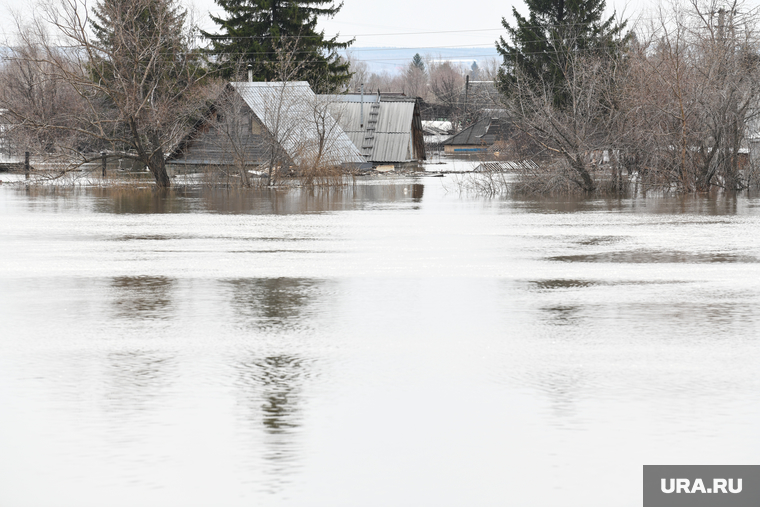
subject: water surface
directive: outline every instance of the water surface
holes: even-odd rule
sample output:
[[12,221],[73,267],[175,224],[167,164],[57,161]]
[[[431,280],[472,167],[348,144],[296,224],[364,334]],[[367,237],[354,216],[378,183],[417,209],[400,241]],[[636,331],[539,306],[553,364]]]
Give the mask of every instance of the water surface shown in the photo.
[[447,177],[365,182],[344,189],[266,193],[201,189],[158,193],[150,190],[34,189],[0,186],[0,407],[0,506],[204,506],[211,505],[408,506],[429,505],[640,506],[642,464],[755,464],[758,453],[760,334],[760,199],[751,196],[586,200],[491,200],[456,194]]

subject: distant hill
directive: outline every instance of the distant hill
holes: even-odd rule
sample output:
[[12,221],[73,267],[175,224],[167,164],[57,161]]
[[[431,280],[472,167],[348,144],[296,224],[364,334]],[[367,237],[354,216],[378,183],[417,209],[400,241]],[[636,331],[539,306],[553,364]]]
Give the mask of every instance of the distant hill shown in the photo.
[[366,62],[370,72],[379,73],[385,71],[394,74],[405,69],[413,57],[417,53],[424,57],[429,57],[435,60],[447,60],[461,62],[469,67],[473,62],[477,62],[479,66],[483,66],[482,62],[490,58],[498,58],[499,56],[494,47],[448,48],[404,48],[382,47],[361,47],[349,49],[352,59]]

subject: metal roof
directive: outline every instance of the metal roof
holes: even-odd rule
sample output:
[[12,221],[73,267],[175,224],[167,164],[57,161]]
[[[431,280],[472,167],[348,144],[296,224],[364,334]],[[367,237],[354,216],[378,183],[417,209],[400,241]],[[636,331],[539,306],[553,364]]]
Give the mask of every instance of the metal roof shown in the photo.
[[322,162],[331,164],[354,163],[363,163],[364,159],[358,149],[327,110],[326,102],[314,93],[306,81],[292,82],[234,82],[230,85],[236,90],[273,137],[297,164],[309,164],[319,153],[320,141],[323,141]]
[[521,161],[499,161],[483,162],[474,169],[474,172],[506,172],[524,170],[533,170],[538,169],[538,165],[534,162],[530,160],[525,160]]
[[[393,162],[409,162],[415,160],[412,131],[416,99],[405,97],[389,97],[373,95],[364,95],[363,102],[360,94],[349,94],[347,95],[328,95],[320,96],[329,101],[329,110],[356,146],[360,148],[367,142],[372,142],[372,148],[367,160],[376,163]],[[367,141],[367,127],[370,111],[373,106],[379,108],[374,131],[371,140]],[[362,126],[362,115],[364,122]]]
[[457,134],[442,144],[449,145],[491,145],[496,141],[506,138],[509,128],[508,121],[502,118],[494,117],[485,117]]

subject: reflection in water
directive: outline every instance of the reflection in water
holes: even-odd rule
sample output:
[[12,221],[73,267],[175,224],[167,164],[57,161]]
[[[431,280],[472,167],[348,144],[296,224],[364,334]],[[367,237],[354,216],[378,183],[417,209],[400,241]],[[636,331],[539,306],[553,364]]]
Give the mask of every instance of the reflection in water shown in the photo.
[[699,329],[710,329],[711,338],[715,339],[721,336],[731,336],[755,327],[758,294],[747,292],[745,296],[726,301],[722,301],[713,297],[706,298],[699,294],[693,294],[694,301],[672,301],[667,304],[655,303],[642,303],[634,304],[620,310],[621,316],[630,315],[631,319],[644,319],[648,322],[659,321],[666,324],[680,323],[681,329],[694,328],[694,335],[699,334]]
[[227,282],[232,287],[232,302],[237,316],[242,322],[244,327],[252,327],[263,331],[267,330],[286,329],[292,330],[308,327],[309,307],[316,297],[320,287],[325,281],[315,279],[295,278],[251,278],[231,280]]
[[248,419],[256,426],[262,425],[264,433],[264,451],[255,450],[255,454],[263,457],[267,465],[267,488],[273,492],[280,490],[294,472],[298,462],[298,447],[297,440],[298,430],[301,424],[301,393],[305,379],[308,377],[309,368],[305,361],[297,357],[288,355],[280,355],[253,360],[238,365],[242,396],[248,409]]
[[420,184],[413,184],[412,186],[411,184],[412,190],[412,197],[413,201],[418,203],[422,201],[423,196],[424,192],[424,185]]
[[210,189],[203,192],[202,197],[207,210],[222,213],[243,213],[288,215],[293,214],[303,214],[362,209],[368,206],[375,206],[379,203],[408,202],[411,197],[413,202],[420,202],[424,191],[424,184],[400,184],[372,185],[368,184],[348,185],[342,187],[280,190],[230,190]]
[[577,288],[584,288],[598,285],[598,282],[586,280],[558,279],[553,279],[549,280],[540,280],[531,282],[537,289],[542,290],[570,289]]
[[[64,476],[47,496],[72,489],[65,472],[105,485],[127,502],[140,497],[145,505],[184,495],[193,503],[210,503],[201,494],[215,489],[218,505],[325,504],[334,499],[335,477],[345,478],[346,497],[360,495],[378,477],[392,469],[374,503],[393,504],[393,491],[404,490],[437,506],[467,498],[476,506],[495,498],[533,498],[535,478],[546,472],[562,480],[534,504],[558,505],[575,494],[590,506],[604,505],[605,493],[592,498],[570,483],[583,474],[616,487],[629,478],[619,456],[638,462],[701,459],[747,461],[758,411],[757,378],[760,326],[758,264],[641,264],[637,256],[664,262],[676,252],[678,263],[713,257],[713,252],[760,257],[755,231],[760,223],[760,200],[738,199],[739,216],[643,217],[671,206],[677,210],[715,204],[701,200],[586,201],[589,212],[565,217],[531,212],[522,201],[487,202],[443,195],[437,182],[418,192],[409,181],[380,188],[285,193],[219,192],[174,193],[172,207],[201,211],[172,217],[98,215],[92,211],[113,197],[83,191],[48,199],[63,211],[40,217],[43,198],[19,198],[0,188],[5,269],[0,271],[0,301],[6,317],[1,353],[0,384],[11,394],[5,440],[0,441],[7,463],[41,463],[51,479]],[[241,256],[230,253],[251,248],[311,248],[318,239],[338,255]],[[27,467],[8,467],[2,496],[24,497],[25,478],[43,476]],[[96,358],[97,373],[70,380],[71,358]],[[519,491],[491,478],[508,454]],[[214,216],[237,208],[240,213],[285,213],[301,209],[311,215],[255,217]],[[463,475],[439,444],[445,444],[470,467]],[[604,256],[547,260],[552,255],[596,253],[614,251]],[[427,487],[437,481],[460,486],[457,500],[444,488]],[[370,457],[355,467],[358,441]],[[183,250],[167,264],[161,249]],[[103,501],[87,488],[82,504]],[[112,277],[125,274],[161,274],[167,277]],[[121,210],[150,209],[146,207],[122,203]],[[731,203],[719,204],[717,211],[731,213]],[[389,445],[365,435],[388,436]]]
[[[694,214],[712,216],[728,216],[746,212],[746,200],[737,198],[735,194],[716,192],[709,194],[674,196],[669,195],[665,196],[648,193],[646,197],[641,197],[594,199],[582,197],[571,197],[558,199],[553,197],[538,197],[522,201],[521,205],[533,212],[544,213],[568,213],[600,211],[629,212],[652,214]],[[753,197],[750,192],[747,197]]]
[[721,253],[686,252],[672,251],[646,250],[637,250],[635,251],[623,251],[592,254],[570,255],[549,257],[549,260],[565,262],[610,263],[678,263],[695,264],[718,263],[756,263],[760,261],[757,257],[744,255]]
[[97,188],[91,191],[98,198],[95,205],[95,211],[103,213],[124,214],[151,214],[174,213],[184,213],[196,211],[196,207],[192,200],[188,199],[195,192],[181,189],[163,190],[148,188],[122,189]]
[[547,324],[561,326],[578,326],[580,323],[582,312],[582,307],[577,305],[556,305],[554,306],[543,307],[542,309],[547,315]]
[[129,234],[114,237],[114,241],[166,241],[179,238],[179,236],[173,236],[161,234],[162,235],[154,234],[139,235]]
[[161,277],[140,276],[136,277],[114,277],[110,286],[114,289],[113,304],[116,316],[122,318],[139,320],[154,319],[168,319],[173,309],[172,295],[176,282],[173,278]]
[[547,397],[556,423],[563,427],[574,426],[573,420],[577,415],[578,406],[583,388],[586,383],[585,374],[581,371],[569,369],[567,370],[544,371],[531,373],[527,382]]
[[151,407],[152,402],[170,385],[170,380],[173,376],[173,372],[169,371],[173,365],[173,361],[169,358],[154,352],[135,350],[111,352],[107,357],[108,375],[107,387],[105,395],[109,409],[121,414],[141,412]]
[[593,287],[612,287],[635,286],[666,285],[683,285],[690,282],[679,280],[616,280],[612,281],[600,280],[551,279],[546,280],[537,280],[527,282],[529,287],[542,291],[550,291],[568,289],[579,289]]
[[601,237],[590,237],[584,238],[578,241],[578,244],[585,246],[594,246],[605,245],[614,243],[622,241],[626,237],[620,236],[605,236]]
[[362,209],[388,203],[421,202],[424,194],[424,185],[416,180],[392,181],[357,180],[354,184],[336,187],[276,189],[246,189],[195,187],[178,187],[167,190],[159,190],[152,188],[92,188],[60,189],[56,187],[27,190],[30,195],[48,208],[52,206],[76,209],[82,205],[77,198],[92,199],[92,208],[95,212],[113,214],[147,214],[208,212],[230,214],[274,214],[279,215],[316,213]]

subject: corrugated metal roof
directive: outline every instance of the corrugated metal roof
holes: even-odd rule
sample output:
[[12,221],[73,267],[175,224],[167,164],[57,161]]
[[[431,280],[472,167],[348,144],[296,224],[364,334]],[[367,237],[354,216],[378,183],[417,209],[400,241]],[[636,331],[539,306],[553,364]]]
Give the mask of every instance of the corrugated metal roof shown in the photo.
[[[330,102],[329,107],[330,113],[338,122],[346,133],[362,132],[362,138],[364,130],[361,126],[361,104],[356,103],[338,102]],[[370,107],[369,103],[364,105],[364,120],[366,123],[368,116]],[[356,146],[361,146],[361,142]],[[350,136],[353,140],[354,138]]]
[[[414,154],[412,146],[412,126],[416,100],[407,98],[389,98],[380,96],[379,112],[372,142],[372,150],[368,161],[376,163],[394,162],[399,163],[414,161]],[[357,148],[362,148],[365,139],[371,104],[376,103],[377,95],[365,95],[363,108],[364,126],[362,126],[362,106],[359,95],[355,94],[348,95],[327,95],[321,96],[330,101],[329,110]]]
[[538,165],[534,162],[530,160],[525,160],[521,161],[503,161],[497,162],[495,161],[482,163],[475,168],[473,172],[505,172],[523,170],[534,170],[538,168]]
[[371,103],[378,102],[379,98],[378,94],[335,94],[331,95],[327,94],[321,96],[326,98],[331,102],[346,102],[350,103],[353,102],[360,103],[362,102],[367,103]]
[[499,140],[504,139],[508,136],[509,128],[507,120],[496,117],[485,117],[469,127],[463,130],[444,143],[446,145],[490,145]]
[[314,93],[307,82],[235,82],[231,84],[275,139],[296,163],[307,164],[317,155],[321,138],[324,142],[322,161],[330,164],[353,163],[363,163],[364,159],[358,149],[327,110],[326,102]]
[[483,139],[482,138],[486,133],[491,123],[491,118],[485,117],[474,124],[463,130],[444,143],[447,145],[460,145],[483,144]]
[[376,139],[370,160],[374,162],[405,162],[413,160],[412,152],[411,135],[403,133],[389,133],[380,133],[375,135]]
[[407,133],[411,136],[412,120],[414,109],[414,102],[380,102],[380,109],[376,131],[383,133]]

